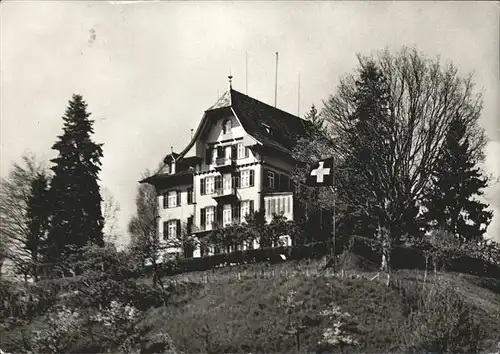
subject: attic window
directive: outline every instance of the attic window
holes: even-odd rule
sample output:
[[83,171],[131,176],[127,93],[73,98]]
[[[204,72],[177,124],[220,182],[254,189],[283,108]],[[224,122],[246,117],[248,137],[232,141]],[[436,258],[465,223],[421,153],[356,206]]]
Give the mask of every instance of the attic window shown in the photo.
[[232,123],[231,119],[225,119],[223,122],[223,133],[226,134],[230,132],[232,127]]
[[270,135],[271,135],[271,127],[269,125],[262,123],[262,125],[267,133]]

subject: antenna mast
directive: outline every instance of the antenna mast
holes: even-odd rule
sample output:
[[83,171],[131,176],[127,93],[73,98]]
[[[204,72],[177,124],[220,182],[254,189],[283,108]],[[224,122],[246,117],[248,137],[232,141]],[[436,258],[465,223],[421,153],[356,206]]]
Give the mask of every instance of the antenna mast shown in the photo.
[[274,106],[276,109],[277,103],[277,86],[278,70],[278,52],[276,52],[276,66],[275,83],[275,102]]
[[248,54],[246,51],[245,56],[245,65],[246,67],[245,66],[246,72],[246,95],[248,95]]
[[299,71],[298,80],[298,98],[297,107],[298,105],[297,112],[298,110],[297,116],[300,117],[300,73]]

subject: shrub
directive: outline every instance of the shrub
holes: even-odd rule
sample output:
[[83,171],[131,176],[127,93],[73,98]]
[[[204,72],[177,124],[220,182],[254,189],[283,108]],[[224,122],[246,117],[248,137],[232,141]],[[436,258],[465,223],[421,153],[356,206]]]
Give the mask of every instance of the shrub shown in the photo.
[[81,323],[81,314],[64,306],[57,306],[45,316],[45,321],[46,326],[41,330],[34,333],[33,344],[34,352],[39,353],[57,353],[66,352],[70,347],[77,337],[75,332]]
[[358,326],[357,322],[352,319],[350,314],[346,312],[343,313],[337,305],[331,304],[328,309],[324,310],[320,314],[328,322],[322,333],[322,338],[318,344],[319,346],[318,351],[323,352],[330,352],[334,349],[338,349],[344,354],[345,349],[352,346],[356,346],[359,344],[355,337],[359,332]]
[[469,352],[478,352],[482,336],[482,332],[480,327],[475,321],[470,309],[454,289],[447,285],[435,285],[421,297],[418,303],[417,310],[411,312],[405,324],[400,337],[402,348],[407,351],[448,352],[462,353]]
[[142,344],[141,353],[158,353],[171,354],[175,354],[179,352],[169,335],[166,333],[158,333],[154,335],[146,338]]

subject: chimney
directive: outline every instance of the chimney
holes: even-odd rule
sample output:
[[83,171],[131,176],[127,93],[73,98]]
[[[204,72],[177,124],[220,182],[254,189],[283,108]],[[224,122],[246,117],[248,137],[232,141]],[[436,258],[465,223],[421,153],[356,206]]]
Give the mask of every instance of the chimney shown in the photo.
[[171,174],[175,174],[176,172],[176,163],[174,155],[173,147],[171,145],[171,168],[170,170]]

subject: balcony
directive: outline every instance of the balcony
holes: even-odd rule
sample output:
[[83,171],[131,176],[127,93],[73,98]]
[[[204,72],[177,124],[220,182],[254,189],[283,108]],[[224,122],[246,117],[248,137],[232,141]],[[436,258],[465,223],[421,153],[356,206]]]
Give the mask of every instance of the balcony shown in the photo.
[[197,233],[221,229],[225,228],[234,224],[240,224],[242,220],[241,218],[237,217],[236,218],[232,218],[231,221],[227,222],[221,221],[215,221],[211,223],[201,225],[198,229],[193,231],[193,233]]
[[234,158],[228,157],[219,157],[215,159],[214,168],[221,173],[233,170],[236,166],[236,162]]
[[212,194],[213,199],[217,201],[217,203],[224,204],[235,202],[239,200],[239,195],[236,188],[217,188],[216,190],[215,188],[213,195]]

